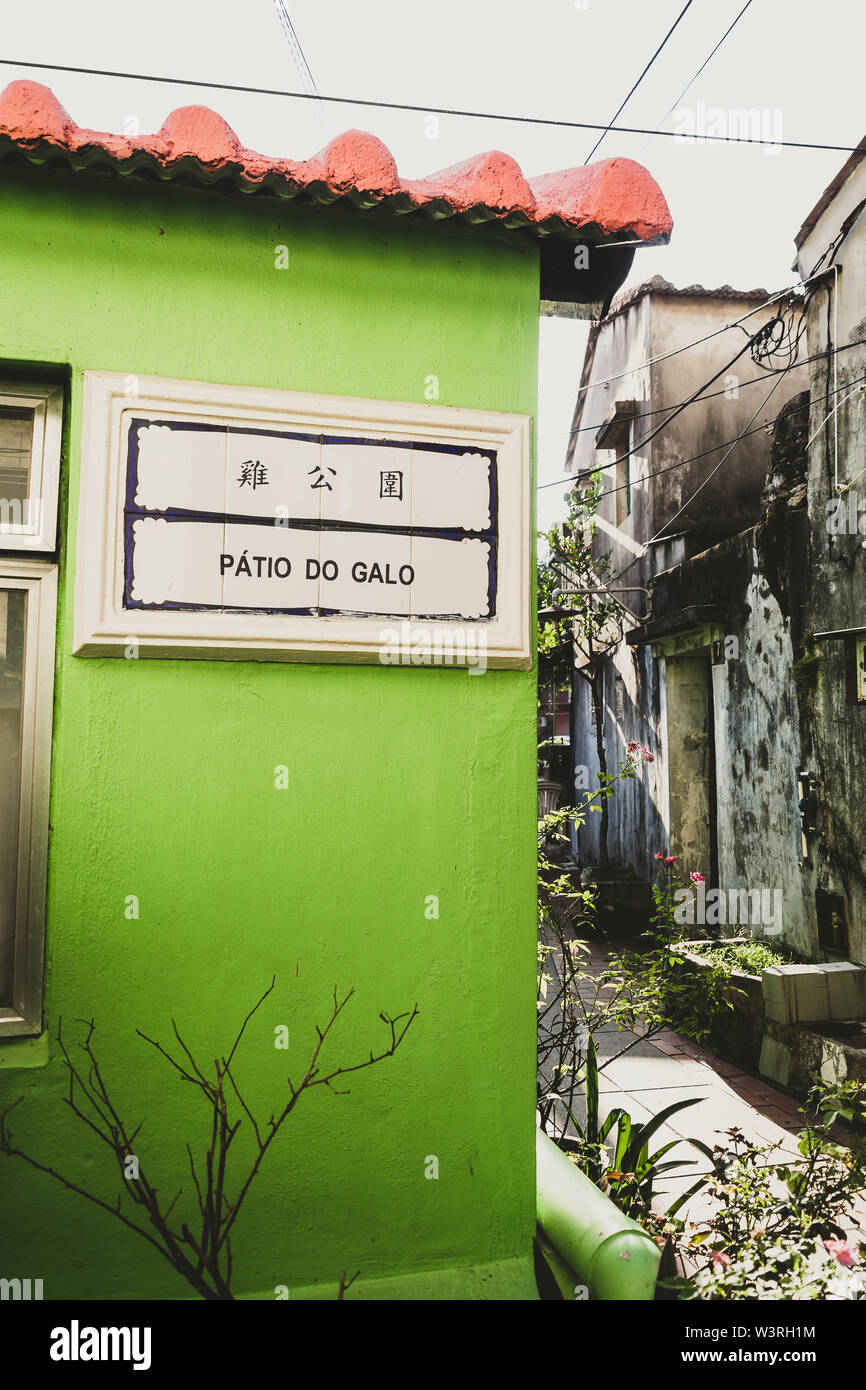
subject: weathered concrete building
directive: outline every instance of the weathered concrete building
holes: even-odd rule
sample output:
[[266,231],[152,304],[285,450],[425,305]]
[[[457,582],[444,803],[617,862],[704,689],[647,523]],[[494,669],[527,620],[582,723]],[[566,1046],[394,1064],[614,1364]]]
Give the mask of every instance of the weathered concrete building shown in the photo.
[[866,717],[866,410],[866,142],[862,142],[805,220],[796,238],[796,269],[803,280],[813,276],[807,315],[811,398],[807,478],[808,577],[799,614],[793,605],[791,619],[800,647],[799,708],[804,769],[811,775],[810,804],[807,810],[807,853],[803,871],[804,892],[812,912],[815,945],[866,962]]
[[[649,745],[655,760],[617,790],[609,805],[609,874],[650,881],[655,851],[677,854],[684,871],[698,871],[723,892],[721,906],[703,924],[776,936],[804,955],[866,961],[866,815],[861,790],[866,772],[866,557],[866,463],[863,384],[866,380],[866,165],[861,147],[829,187],[797,235],[800,297],[757,310],[742,326],[749,332],[773,320],[763,340],[730,364],[734,330],[657,360],[764,302],[763,292],[677,290],[657,280],[622,297],[590,335],[567,465],[583,484],[601,467],[606,479],[594,548],[612,554],[612,586],[637,586],[618,595],[633,613],[605,659],[604,738],[609,768],[632,740]],[[589,690],[575,680],[573,743],[578,786],[592,781],[598,766]],[[578,858],[594,867],[602,858],[596,816],[578,834]],[[671,409],[706,382],[701,399],[676,415]],[[796,345],[798,366],[781,371]]]
[[[783,685],[792,660],[781,616],[757,570],[752,529],[758,521],[771,444],[765,425],[806,382],[802,367],[776,376],[754,363],[738,321],[752,335],[779,313],[765,291],[678,289],[656,279],[623,296],[590,335],[567,464],[583,484],[600,468],[605,479],[595,548],[611,554],[614,588],[633,615],[607,657],[604,681],[604,739],[610,768],[623,753],[628,739],[647,744],[655,756],[634,781],[621,784],[609,804],[608,852],[612,874],[652,879],[655,851],[674,852],[711,884],[738,888],[778,880],[777,863],[760,864],[766,815],[786,836],[792,866],[797,854],[797,786],[770,758],[778,732],[795,714],[764,694],[777,678]],[[598,768],[590,695],[585,681],[575,681],[574,756],[578,786],[592,783]],[[599,863],[599,818],[593,817],[579,835],[580,861]],[[748,714],[741,708],[743,691],[751,691]],[[701,398],[677,412],[693,395]]]

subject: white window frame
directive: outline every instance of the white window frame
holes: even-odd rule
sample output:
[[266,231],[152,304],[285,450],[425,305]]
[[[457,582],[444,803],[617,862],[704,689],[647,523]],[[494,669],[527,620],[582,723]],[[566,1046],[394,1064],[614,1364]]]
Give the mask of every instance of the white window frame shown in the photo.
[[466,629],[467,639],[484,630],[487,666],[530,669],[530,582],[533,551],[531,532],[531,416],[497,412],[321,395],[150,377],[135,378],[135,394],[131,396],[129,375],[87,371],[84,375],[84,407],[73,648],[77,656],[122,657],[134,641],[140,656],[330,662],[379,662],[383,627],[399,628],[400,620],[362,617],[304,617],[211,612],[150,611],[123,608],[123,515],[126,479],[123,418],[127,412],[219,423],[234,422],[328,433],[461,444],[497,449],[498,499],[497,613],[485,624],[412,620],[412,630]]
[[16,917],[14,939],[11,1006],[0,1005],[0,1039],[41,1034],[43,1026],[44,945],[49,828],[49,808],[57,596],[57,567],[0,557],[0,588],[27,592],[23,682],[22,686]]
[[0,547],[3,551],[53,552],[56,548],[56,542],[63,411],[63,387],[0,381],[0,406],[33,409],[33,423],[26,520],[16,523],[8,521],[8,501],[5,508],[0,498]]

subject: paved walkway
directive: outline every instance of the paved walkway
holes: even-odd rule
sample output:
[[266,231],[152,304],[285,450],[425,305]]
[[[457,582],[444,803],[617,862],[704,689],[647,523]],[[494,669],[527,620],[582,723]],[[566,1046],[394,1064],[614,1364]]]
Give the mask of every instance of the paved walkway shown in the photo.
[[[695,1159],[689,1166],[662,1176],[657,1183],[659,1211],[668,1208],[675,1197],[686,1191],[709,1166],[706,1157],[683,1140],[693,1137],[711,1146],[728,1142],[718,1133],[738,1126],[747,1138],[759,1144],[774,1143],[780,1147],[775,1159],[783,1163],[788,1155],[798,1156],[796,1136],[803,1124],[797,1101],[771,1084],[753,1076],[669,1029],[647,1038],[611,1027],[594,1034],[600,1067],[598,1104],[603,1115],[620,1106],[636,1121],[644,1122],[678,1100],[700,1097],[700,1102],[674,1115],[652,1138],[652,1150],[671,1140],[680,1141],[665,1159]],[[712,1210],[705,1194],[698,1192],[678,1214],[699,1222]],[[595,975],[609,964],[610,953],[593,942],[582,968]],[[622,1056],[617,1056],[628,1043],[635,1044]]]

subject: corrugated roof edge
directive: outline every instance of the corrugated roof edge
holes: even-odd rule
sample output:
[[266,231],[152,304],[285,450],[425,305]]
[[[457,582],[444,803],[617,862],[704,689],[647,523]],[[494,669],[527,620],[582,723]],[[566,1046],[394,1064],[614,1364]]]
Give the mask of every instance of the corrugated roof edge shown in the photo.
[[652,293],[661,298],[688,298],[719,299],[735,301],[762,301],[770,297],[770,292],[764,288],[757,288],[749,290],[737,290],[728,285],[715,288],[707,288],[699,284],[679,288],[659,275],[649,280],[625,290],[614,299],[603,322],[630,307],[646,295]]
[[613,158],[527,180],[515,160],[500,151],[489,151],[422,180],[401,180],[391,151],[374,135],[353,129],[335,137],[317,156],[303,162],[262,155],[243,146],[232,128],[211,108],[190,105],[173,111],[156,134],[133,137],[79,128],[47,86],[25,79],[11,82],[0,95],[0,155],[17,151],[37,164],[64,162],[75,171],[109,169],[123,174],[182,181],[218,191],[259,192],[326,203],[342,199],[359,208],[384,207],[395,214],[423,213],[438,220],[455,216],[469,223],[494,222],[540,237],[573,240],[580,234],[594,240],[629,238],[642,245],[668,242],[673,221],[660,187],[644,167],[629,159]]

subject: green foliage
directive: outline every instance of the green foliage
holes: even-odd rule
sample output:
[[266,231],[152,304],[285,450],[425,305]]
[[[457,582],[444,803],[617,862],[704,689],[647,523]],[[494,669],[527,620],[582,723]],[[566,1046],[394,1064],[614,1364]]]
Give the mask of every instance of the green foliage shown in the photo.
[[852,1079],[840,1082],[820,1082],[811,1088],[807,1102],[812,1108],[817,1122],[829,1129],[840,1119],[859,1132],[866,1129],[866,1086]]
[[817,646],[813,643],[804,642],[801,648],[799,656],[793,661],[792,668],[793,678],[798,694],[804,695],[813,691],[817,686],[821,664],[821,654]]
[[660,860],[660,877],[651,887],[654,909],[647,934],[659,946],[669,946],[683,937],[684,932],[676,920],[676,900],[675,895],[681,885],[676,869],[677,860],[674,855]]
[[699,1043],[707,1042],[717,1016],[734,1008],[733,996],[740,991],[730,981],[731,966],[723,959],[717,961],[714,949],[709,968],[696,971],[673,947],[684,938],[684,926],[676,920],[676,894],[684,885],[678,870],[676,856],[658,856],[659,878],[652,886],[654,909],[646,936],[653,948],[641,954],[633,954],[627,958],[626,967],[646,998],[655,993],[657,1010],[675,1030]]
[[[782,1239],[760,1230],[735,1260],[728,1261],[720,1254],[710,1261],[679,1294],[686,1301],[701,1299],[801,1301],[810,1300],[859,1300],[866,1297],[866,1270],[847,1243],[826,1242],[814,1236],[800,1233]],[[843,1263],[850,1253],[854,1262],[849,1265]]]
[[737,943],[708,944],[706,953],[710,960],[728,970],[737,970],[748,974],[759,975],[766,969],[791,963],[793,956],[791,952],[785,951],[758,939]]
[[676,1031],[700,1044],[705,1043],[710,1037],[716,1019],[722,1014],[733,1010],[734,1002],[730,995],[743,992],[731,985],[729,972],[725,966],[713,964],[708,969],[700,970],[693,969],[678,956],[672,954],[660,967],[663,1009],[671,1025]]
[[617,1107],[611,1110],[602,1122],[599,1117],[599,1067],[594,1040],[589,1036],[584,1071],[585,1121],[569,1110],[569,1116],[578,1135],[578,1149],[568,1156],[629,1216],[639,1220],[649,1211],[655,1196],[655,1182],[664,1173],[694,1163],[691,1159],[662,1160],[678,1143],[695,1141],[669,1141],[651,1153],[649,1144],[660,1127],[675,1114],[700,1102],[702,1097],[689,1098],[671,1104],[645,1123],[636,1123],[625,1109]]
[[[587,814],[610,796],[618,780],[632,779],[645,754],[635,746],[619,764],[615,776],[601,778],[580,809],[563,807],[538,820],[537,1069],[537,1104],[541,1126],[553,1137],[560,1135],[582,1089],[587,1040],[603,1027],[629,1028],[640,1016],[645,1027],[659,1029],[664,1022],[656,1007],[656,991],[633,980],[632,972],[616,964],[599,976],[581,968],[588,949],[583,941],[573,939],[573,930],[597,932],[596,911],[597,891],[593,884],[577,888],[550,856],[556,843],[569,844],[568,824],[584,825]],[[624,1045],[621,1056],[634,1042]]]
[[804,1127],[798,1137],[797,1156],[780,1151],[777,1145],[751,1143],[738,1128],[727,1131],[727,1144],[706,1151],[713,1165],[706,1189],[716,1208],[713,1218],[680,1235],[680,1254],[699,1266],[691,1278],[672,1282],[684,1299],[860,1299],[866,1296],[866,1270],[857,1244],[849,1240],[847,1230],[855,1221],[855,1205],[866,1184],[866,1143],[860,1138],[849,1148],[836,1143],[829,1131],[839,1117],[862,1122],[866,1117],[864,1087],[857,1082],[815,1086],[803,1108]]
[[593,555],[593,540],[598,528],[596,515],[603,488],[602,475],[598,472],[586,488],[574,487],[567,496],[568,520],[538,534],[548,547],[548,558],[538,563],[538,608],[558,610],[555,617],[544,622],[539,628],[538,645],[540,659],[550,660],[558,650],[571,649],[573,639],[585,656],[590,657],[616,628],[625,612],[622,604],[612,595],[592,591],[603,589],[611,574],[610,553]]

